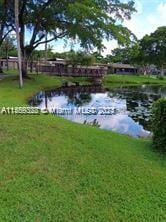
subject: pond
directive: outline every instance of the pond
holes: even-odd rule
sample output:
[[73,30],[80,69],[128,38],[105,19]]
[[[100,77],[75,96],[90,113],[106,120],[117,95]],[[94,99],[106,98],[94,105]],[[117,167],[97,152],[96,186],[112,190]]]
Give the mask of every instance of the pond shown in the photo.
[[150,129],[151,129],[151,125],[150,121],[151,117],[151,111],[153,102],[162,97],[166,97],[166,86],[151,85],[133,86],[126,86],[116,87],[111,90],[106,89],[101,85],[85,85],[81,86],[77,84],[64,85],[58,88],[52,90],[46,91],[41,91],[30,100],[29,103],[32,106],[36,106],[43,110],[46,109],[53,114],[61,116],[71,121],[79,123],[91,125],[105,129],[110,130],[131,136],[136,137],[147,137],[151,136]]

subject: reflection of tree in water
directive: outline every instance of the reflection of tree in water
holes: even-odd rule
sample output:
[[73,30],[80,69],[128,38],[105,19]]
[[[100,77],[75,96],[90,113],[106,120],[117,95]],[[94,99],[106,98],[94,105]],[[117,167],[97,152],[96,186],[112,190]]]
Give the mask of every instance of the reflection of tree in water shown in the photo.
[[51,100],[53,96],[52,97],[52,92],[50,91],[43,91],[41,92],[40,92],[29,101],[29,105],[34,106],[39,106],[44,100],[45,106],[47,109],[48,100],[51,101]]
[[29,102],[29,105],[32,106],[38,106],[42,103],[44,94],[44,92],[40,92],[34,96]]
[[158,95],[157,97],[149,94],[141,93],[142,92],[138,93],[138,92],[136,93],[130,93],[126,99],[127,105],[127,110],[131,112],[129,115],[130,116],[137,122],[142,125],[144,126],[144,128],[149,130],[150,124],[149,125],[151,116],[152,115],[151,110],[153,102],[157,100],[159,97]]
[[150,129],[149,126],[150,125],[149,123],[151,116],[151,109],[152,105],[155,100],[156,99],[152,96],[148,94],[140,93],[132,93],[134,94],[130,94],[130,95],[127,99],[127,109],[131,112],[130,115],[135,121],[144,126],[144,128],[148,130]]
[[53,96],[52,97],[52,92],[50,91],[45,91],[44,94],[44,98],[43,99],[45,103],[45,108],[48,109],[48,101],[51,101]]
[[160,94],[160,98],[162,95],[162,97],[166,96],[166,87],[164,86],[157,86],[153,85],[149,85],[147,86],[142,86],[141,89],[144,93],[156,96],[159,96]]
[[[127,87],[123,86],[123,87],[112,89],[107,95],[111,98],[121,99],[126,101],[127,109],[130,113],[129,112],[129,116],[134,120],[145,127],[145,129],[150,129],[151,109],[153,102],[160,98],[162,96],[166,96],[166,87],[160,86],[151,86],[147,85],[149,86]],[[79,107],[86,105],[91,101],[91,93],[103,93],[103,87],[94,85],[90,86],[89,85],[85,86],[78,86],[60,87],[54,90],[44,92],[40,92],[28,103],[33,106],[39,106],[43,102],[45,103],[45,107],[47,107],[48,101],[55,97],[61,96],[66,98],[68,103],[73,105]],[[96,119],[91,122],[84,121],[84,124],[88,124],[93,126],[100,127],[100,126]]]
[[46,98],[50,101],[53,99],[51,98],[55,95],[51,92],[53,91],[45,91],[45,98]]
[[130,113],[129,116],[137,122],[145,127],[145,129],[150,129],[150,121],[152,113],[151,112],[152,104],[157,100],[163,95],[166,95],[166,88],[162,87],[150,86],[141,86],[137,87],[133,86],[135,87],[124,87],[113,90],[112,95],[110,96],[115,96],[121,99],[125,99],[126,101],[127,106],[127,110],[131,112]]
[[68,103],[71,103],[78,107],[82,106],[90,102],[91,100],[91,95],[88,93],[78,93],[76,94],[72,94],[68,95]]

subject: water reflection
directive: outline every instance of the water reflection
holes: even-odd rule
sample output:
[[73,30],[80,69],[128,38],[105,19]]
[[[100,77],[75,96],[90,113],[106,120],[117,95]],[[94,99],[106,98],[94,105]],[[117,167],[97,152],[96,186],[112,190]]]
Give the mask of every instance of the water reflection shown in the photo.
[[42,109],[47,108],[50,112],[56,108],[68,109],[72,110],[78,108],[92,108],[100,109],[100,107],[110,108],[110,107],[114,110],[113,115],[100,114],[88,115],[84,113],[80,114],[76,113],[66,113],[60,115],[67,119],[76,122],[86,124],[121,133],[129,135],[135,137],[148,137],[150,134],[150,125],[151,109],[153,102],[161,97],[166,97],[166,87],[162,86],[145,86],[145,85],[137,87],[122,87],[116,88],[110,91],[106,90],[102,85],[89,85],[81,86],[77,85],[71,86],[63,86],[54,90],[46,91],[41,91],[30,101],[30,105],[37,106]]

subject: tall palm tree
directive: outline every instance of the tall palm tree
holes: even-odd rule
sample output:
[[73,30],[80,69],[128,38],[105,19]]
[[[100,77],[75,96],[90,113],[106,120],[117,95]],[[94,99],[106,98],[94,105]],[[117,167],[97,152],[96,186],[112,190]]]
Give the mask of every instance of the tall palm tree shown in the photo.
[[16,30],[17,46],[18,57],[19,73],[19,85],[21,89],[23,86],[22,70],[22,58],[21,54],[20,41],[19,26],[19,0],[15,0],[15,22]]

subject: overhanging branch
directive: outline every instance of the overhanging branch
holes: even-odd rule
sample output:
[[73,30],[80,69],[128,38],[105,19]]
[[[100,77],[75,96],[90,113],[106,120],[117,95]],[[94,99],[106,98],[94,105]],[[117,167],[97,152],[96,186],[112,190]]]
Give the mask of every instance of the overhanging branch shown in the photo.
[[68,33],[64,32],[66,33],[62,33],[53,37],[50,39],[43,41],[38,42],[38,43],[33,46],[34,50],[36,48],[41,44],[45,44],[50,42],[54,40],[57,40],[58,38],[62,38]]

